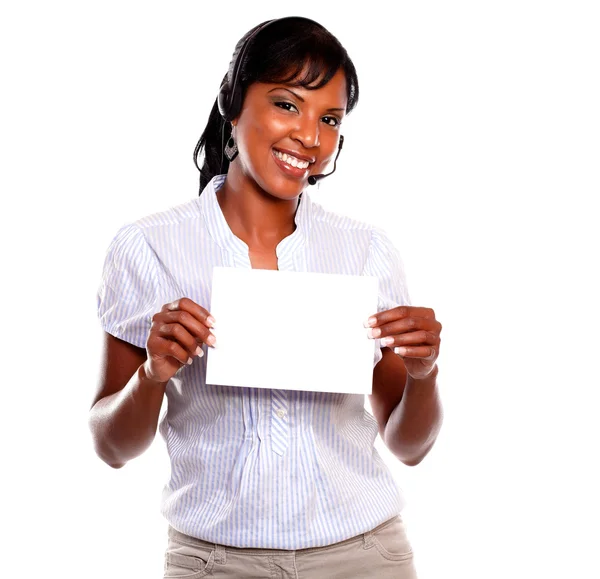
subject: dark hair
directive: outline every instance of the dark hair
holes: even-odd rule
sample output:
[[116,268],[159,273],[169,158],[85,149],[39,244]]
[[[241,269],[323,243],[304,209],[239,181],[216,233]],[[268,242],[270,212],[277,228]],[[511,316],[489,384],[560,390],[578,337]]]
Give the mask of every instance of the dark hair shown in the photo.
[[[356,70],[344,47],[329,31],[316,22],[300,17],[292,17],[273,22],[257,33],[248,46],[240,69],[239,80],[244,97],[249,85],[255,82],[280,83],[315,90],[327,84],[340,68],[345,71],[347,90],[347,113],[351,112],[358,102],[359,91]],[[229,163],[223,152],[224,145],[231,136],[231,124],[223,119],[219,111],[217,98],[215,100],[207,124],[194,150],[194,162],[200,173],[200,194],[214,176],[228,171]],[[229,69],[223,80],[231,80],[232,70],[237,56],[247,39],[265,22],[251,30],[237,43]],[[203,152],[203,163],[201,168],[198,164],[198,154]]]

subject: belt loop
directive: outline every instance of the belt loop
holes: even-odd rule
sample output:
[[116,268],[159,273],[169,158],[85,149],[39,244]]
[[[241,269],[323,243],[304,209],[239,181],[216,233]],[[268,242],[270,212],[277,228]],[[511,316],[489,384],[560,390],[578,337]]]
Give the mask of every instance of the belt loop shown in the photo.
[[226,551],[224,546],[223,545],[215,544],[215,563],[221,565],[225,565],[226,563]]
[[363,548],[366,549],[372,548],[374,544],[373,541],[373,534],[372,530],[368,531],[363,534]]

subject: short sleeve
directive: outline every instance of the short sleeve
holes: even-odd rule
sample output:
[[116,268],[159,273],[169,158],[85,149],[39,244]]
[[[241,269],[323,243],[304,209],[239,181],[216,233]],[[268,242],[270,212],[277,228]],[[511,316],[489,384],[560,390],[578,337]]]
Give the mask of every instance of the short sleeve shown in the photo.
[[110,334],[141,348],[145,348],[148,335],[151,325],[151,319],[156,310],[158,293],[157,272],[157,257],[147,242],[143,233],[137,225],[130,224],[122,227],[109,245],[105,259],[100,286],[97,295],[98,316],[103,329]]
[[[399,252],[382,228],[373,228],[372,233],[371,243],[363,274],[378,278],[378,312],[387,310],[404,305],[411,305],[403,262]],[[376,340],[377,346],[375,353],[374,366],[381,360],[382,356],[379,340]]]

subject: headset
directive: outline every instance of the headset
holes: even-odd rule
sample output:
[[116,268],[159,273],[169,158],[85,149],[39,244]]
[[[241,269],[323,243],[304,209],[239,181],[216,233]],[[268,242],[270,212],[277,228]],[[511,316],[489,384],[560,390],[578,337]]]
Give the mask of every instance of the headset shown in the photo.
[[[219,90],[217,102],[219,111],[225,121],[229,122],[236,118],[241,112],[243,98],[240,77],[243,62],[249,47],[258,34],[270,25],[274,23],[290,19],[300,19],[315,24],[319,24],[312,20],[307,18],[293,16],[267,21],[260,25],[245,38],[239,42],[232,58],[232,64],[230,64],[230,72],[223,81]],[[332,172],[328,174],[311,175],[308,179],[310,185],[314,185],[318,180],[335,172],[337,160],[343,145],[344,137],[340,136],[337,154],[334,163],[334,168]]]
[[302,17],[297,17],[293,16],[267,21],[257,26],[247,37],[239,42],[234,53],[230,67],[231,74],[228,74],[221,85],[218,96],[218,105],[219,111],[225,121],[230,121],[237,117],[241,111],[242,103],[242,89],[239,78],[243,61],[248,50],[254,38],[263,30],[271,24],[291,19],[302,20],[319,25],[315,21]]

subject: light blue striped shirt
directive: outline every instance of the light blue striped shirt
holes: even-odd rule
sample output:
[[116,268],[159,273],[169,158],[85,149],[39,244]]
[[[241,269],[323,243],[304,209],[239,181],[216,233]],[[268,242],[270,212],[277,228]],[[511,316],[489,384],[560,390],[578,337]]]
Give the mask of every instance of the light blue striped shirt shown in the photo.
[[[211,542],[247,548],[297,549],[328,545],[370,530],[401,511],[405,500],[390,471],[373,446],[378,430],[376,420],[365,408],[365,395],[228,387],[206,383],[206,355],[183,367],[167,385],[168,407],[158,426],[170,456],[171,472],[163,491],[161,511],[171,526],[181,532]],[[98,310],[102,327],[111,334],[144,349],[153,316],[164,304],[186,295],[210,311],[212,271],[215,266],[251,268],[248,246],[231,232],[215,195],[226,176],[216,176],[197,199],[121,227],[108,249],[98,296]],[[296,230],[277,245],[278,270],[376,276],[379,280],[378,312],[410,303],[400,255],[382,229],[325,210],[304,191],[295,218]],[[375,365],[381,358],[381,349],[376,347]],[[332,363],[337,363],[334,355],[337,345],[332,345]]]

